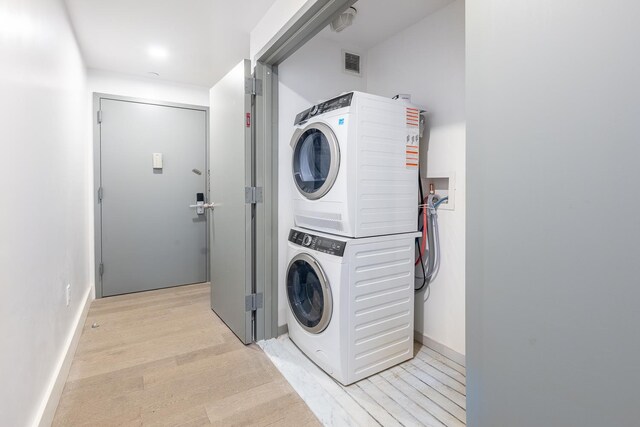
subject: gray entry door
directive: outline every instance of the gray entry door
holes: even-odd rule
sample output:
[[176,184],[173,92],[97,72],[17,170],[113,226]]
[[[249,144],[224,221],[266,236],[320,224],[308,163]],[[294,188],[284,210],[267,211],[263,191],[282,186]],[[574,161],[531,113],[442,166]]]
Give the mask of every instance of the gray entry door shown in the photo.
[[211,306],[214,311],[238,337],[244,344],[252,341],[252,312],[245,309],[246,297],[251,294],[253,257],[252,248],[252,219],[253,205],[245,203],[245,187],[251,187],[253,166],[253,153],[250,121],[251,107],[251,95],[245,94],[245,80],[250,77],[250,61],[244,60],[234,68],[211,89],[210,96],[211,137],[210,142],[211,196],[210,201],[216,204],[210,214],[211,224]]
[[[206,193],[207,109],[196,109],[104,98],[100,98],[100,183],[102,188],[101,213],[101,225],[102,297],[207,281],[207,218],[189,207],[196,202],[196,193]],[[153,158],[155,152],[162,156],[162,168],[154,167]]]

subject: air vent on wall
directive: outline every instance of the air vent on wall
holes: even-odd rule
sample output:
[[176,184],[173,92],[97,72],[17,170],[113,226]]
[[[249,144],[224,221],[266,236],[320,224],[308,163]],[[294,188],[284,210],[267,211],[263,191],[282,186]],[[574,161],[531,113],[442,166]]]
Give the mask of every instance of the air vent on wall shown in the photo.
[[361,75],[361,56],[357,54],[351,52],[343,51],[343,70],[348,73],[352,74]]

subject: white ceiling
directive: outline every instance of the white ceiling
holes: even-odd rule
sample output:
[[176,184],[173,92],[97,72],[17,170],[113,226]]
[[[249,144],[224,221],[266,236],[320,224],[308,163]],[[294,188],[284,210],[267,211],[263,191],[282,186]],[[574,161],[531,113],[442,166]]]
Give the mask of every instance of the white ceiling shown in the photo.
[[360,0],[353,5],[357,12],[352,25],[339,33],[334,32],[328,27],[319,32],[319,37],[335,41],[366,50],[380,43],[404,29],[418,22],[425,17],[452,2],[454,0],[398,0],[394,1],[384,0]]
[[[275,0],[65,0],[87,67],[148,77],[152,77],[149,72],[159,73],[161,79],[210,87],[249,53],[249,33]],[[151,58],[147,51],[153,46],[159,46],[169,52],[166,59]]]

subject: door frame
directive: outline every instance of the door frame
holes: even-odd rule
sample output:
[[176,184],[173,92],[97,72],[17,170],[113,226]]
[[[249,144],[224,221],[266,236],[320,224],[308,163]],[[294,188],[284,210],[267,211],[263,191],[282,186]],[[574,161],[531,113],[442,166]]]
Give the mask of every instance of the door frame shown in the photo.
[[[119,101],[201,111],[205,112],[205,132],[206,136],[205,147],[205,169],[207,173],[205,180],[205,190],[206,200],[210,199],[209,147],[209,107],[197,105],[152,100],[140,98],[93,92],[93,113],[92,117],[93,131],[93,193],[94,225],[94,264],[95,298],[103,298],[102,279],[100,268],[102,260],[102,212],[99,194],[101,183],[101,151],[100,100],[105,99]],[[206,280],[210,281],[209,251],[210,253],[209,232],[210,222],[207,215],[206,226],[207,244]]]
[[273,37],[252,59],[255,69],[255,78],[262,81],[262,95],[256,96],[255,123],[255,137],[257,152],[256,186],[263,187],[264,201],[257,207],[256,254],[256,278],[257,292],[264,292],[264,310],[258,310],[256,318],[256,340],[273,338],[287,331],[278,329],[278,150],[278,66],[323,29],[337,16],[354,4],[357,0],[317,0],[313,2],[307,2]]

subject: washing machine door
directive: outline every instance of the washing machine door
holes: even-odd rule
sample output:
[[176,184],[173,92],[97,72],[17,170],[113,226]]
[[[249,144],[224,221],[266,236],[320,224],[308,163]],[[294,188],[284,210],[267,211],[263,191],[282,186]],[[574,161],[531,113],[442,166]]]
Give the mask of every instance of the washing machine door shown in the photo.
[[319,263],[311,255],[303,253],[296,256],[292,259],[287,270],[286,283],[287,296],[290,308],[298,323],[307,331],[314,334],[322,332],[328,326],[332,313],[332,297],[329,283]]
[[319,199],[327,193],[335,183],[340,165],[340,154],[339,145],[334,133],[328,125],[321,123],[311,123],[304,128],[296,130],[290,143],[293,148],[293,175],[296,186],[302,195],[311,200]]

